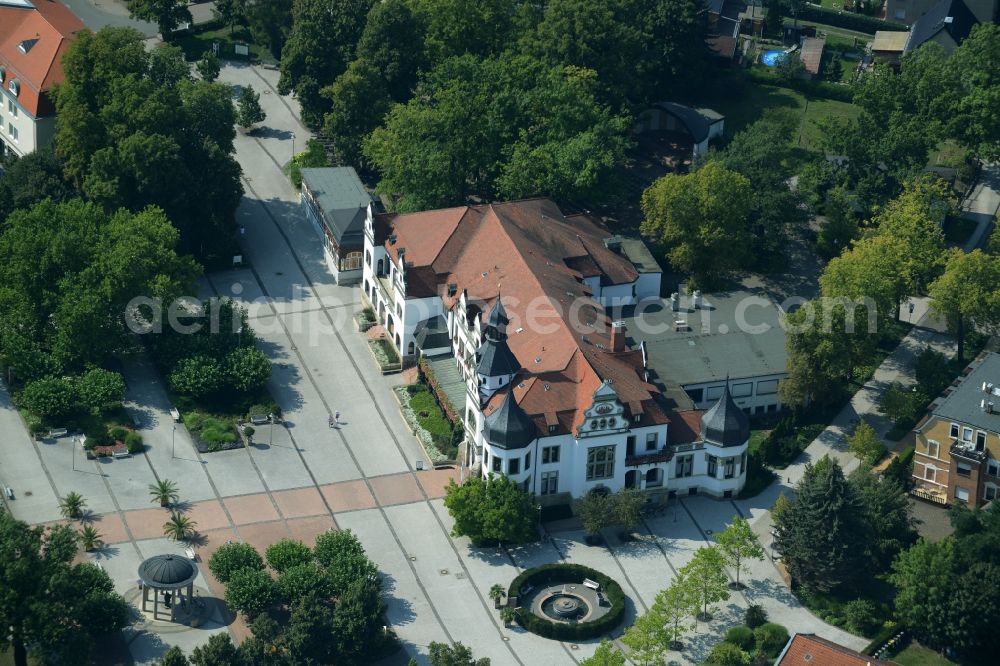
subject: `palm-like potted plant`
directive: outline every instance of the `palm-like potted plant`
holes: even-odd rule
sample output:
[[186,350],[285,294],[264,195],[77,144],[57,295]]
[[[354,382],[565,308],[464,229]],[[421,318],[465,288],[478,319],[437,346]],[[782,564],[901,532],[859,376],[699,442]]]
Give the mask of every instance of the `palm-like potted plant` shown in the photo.
[[500,617],[506,627],[508,627],[514,622],[517,617],[517,613],[516,609],[510,606],[506,606],[500,609]]
[[90,525],[85,525],[80,531],[79,535],[81,544],[86,552],[91,552],[101,548],[104,544],[102,536],[94,526]]
[[188,517],[176,511],[173,511],[169,520],[163,526],[165,536],[178,541],[185,541],[191,538],[195,533],[195,528],[197,523]]
[[60,512],[64,517],[72,519],[78,519],[82,516],[86,503],[85,499],[78,493],[74,492],[70,492],[59,501]]
[[488,595],[494,602],[496,609],[499,609],[502,599],[506,597],[506,591],[502,585],[498,584],[494,584],[489,590]]
[[177,501],[179,496],[177,486],[175,483],[167,479],[162,479],[149,486],[150,493],[153,502],[159,502],[160,506],[165,508],[170,506],[170,504]]

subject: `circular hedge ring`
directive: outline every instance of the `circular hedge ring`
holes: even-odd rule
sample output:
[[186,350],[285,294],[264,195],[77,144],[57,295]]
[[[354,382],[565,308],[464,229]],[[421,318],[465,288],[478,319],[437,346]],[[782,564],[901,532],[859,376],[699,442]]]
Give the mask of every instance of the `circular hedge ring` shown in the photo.
[[[514,597],[518,599],[517,621],[527,631],[548,638],[558,640],[585,640],[605,636],[621,623],[624,614],[626,598],[619,584],[601,572],[582,565],[557,563],[544,565],[524,571],[513,580],[508,589],[508,598]],[[581,586],[586,578],[599,583],[601,594],[610,606],[606,613],[594,619],[572,623],[550,619],[540,616],[533,611],[534,593],[542,588],[563,584]],[[530,599],[525,606],[521,594],[526,591]]]

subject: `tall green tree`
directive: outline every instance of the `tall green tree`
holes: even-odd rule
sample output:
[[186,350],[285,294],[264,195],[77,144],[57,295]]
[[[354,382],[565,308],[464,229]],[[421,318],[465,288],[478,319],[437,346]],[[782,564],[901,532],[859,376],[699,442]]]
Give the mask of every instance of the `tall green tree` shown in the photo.
[[272,57],[280,61],[284,45],[292,29],[293,23],[293,0],[246,0],[246,21],[256,42],[266,44]]
[[530,494],[521,489],[516,483],[507,477],[491,475],[487,480],[477,476],[466,480],[461,486],[450,481],[446,489],[444,503],[454,521],[452,536],[468,536],[474,544],[483,545],[492,542],[504,542],[521,543],[535,540],[537,536],[538,509]]
[[229,666],[239,663],[239,653],[228,632],[211,635],[206,643],[195,648],[192,653],[189,660],[192,666]]
[[700,286],[706,286],[728,272],[746,267],[751,258],[748,251],[751,244],[750,221],[752,190],[750,181],[744,176],[716,163],[711,162],[694,172],[686,175],[669,174],[656,181],[642,194],[641,205],[644,216],[641,229],[644,236],[664,243],[667,247],[667,258],[676,269],[692,276],[692,282]]
[[865,420],[861,418],[855,430],[848,438],[848,445],[851,451],[863,462],[870,466],[878,462],[886,454],[886,446],[879,438],[873,427]]
[[0,509],[0,622],[5,629],[0,635],[0,649],[10,649],[15,666],[27,666],[29,645],[33,657],[44,663],[85,664],[96,637],[119,631],[128,624],[128,604],[114,590],[113,582],[103,570],[91,564],[72,564],[77,552],[77,535],[68,525],[51,528],[32,527]]
[[851,206],[851,197],[841,185],[831,189],[826,196],[825,208],[825,221],[817,233],[817,251],[824,258],[828,260],[836,257],[854,241],[858,238],[860,231],[858,218]]
[[1000,323],[1000,257],[984,253],[977,249],[967,254],[955,249],[946,255],[944,272],[930,284],[928,291],[931,298],[930,308],[944,318],[957,339],[957,358],[960,364],[965,358],[965,339],[967,331],[974,329],[993,331]]
[[699,547],[690,561],[678,572],[683,576],[684,584],[696,600],[696,608],[699,612],[698,616],[708,622],[715,604],[727,600],[730,596],[727,577],[724,566],[725,562],[724,556],[719,546]]
[[166,41],[170,41],[173,37],[174,30],[183,23],[192,21],[192,15],[188,9],[186,0],[127,0],[127,7],[131,17],[151,22],[156,23],[161,36]]
[[313,552],[315,559],[325,567],[327,577],[331,584],[336,595],[344,594],[354,581],[360,580],[379,579],[378,567],[369,559],[356,535],[351,530],[338,530],[331,532],[327,532],[317,537]]
[[889,321],[898,318],[899,305],[905,297],[914,292],[915,285],[905,268],[907,247],[902,239],[888,235],[877,235],[862,239],[828,263],[820,277],[821,294],[828,298],[846,298],[856,303],[873,302],[880,321]]
[[851,377],[857,364],[871,353],[877,340],[877,313],[871,307],[834,299],[820,299],[807,302],[786,316],[786,349],[788,353],[788,377],[778,388],[785,404],[802,405],[814,400],[824,404],[831,404],[841,398],[845,381]]
[[799,118],[789,113],[773,110],[735,135],[725,149],[714,154],[712,159],[732,171],[742,174],[750,181],[755,196],[751,197],[748,224],[755,267],[762,268],[771,265],[782,256],[789,237],[805,226],[806,220],[802,195],[790,189],[788,183],[792,173],[790,167],[782,166],[790,162],[794,136],[799,124]]
[[423,47],[424,36],[422,27],[411,9],[411,3],[407,0],[384,0],[374,4],[368,15],[356,48],[356,59],[364,61],[377,72],[391,98],[397,102],[404,102],[409,99],[417,82],[417,73],[424,62]]
[[51,148],[44,148],[20,157],[9,156],[3,161],[0,179],[0,231],[4,220],[14,209],[27,209],[47,198],[60,202],[70,199],[74,194],[73,190],[63,177],[62,167]]
[[56,368],[80,369],[87,364],[101,365],[113,354],[127,348],[132,343],[126,320],[127,305],[135,297],[161,298],[167,303],[192,289],[199,268],[192,260],[178,255],[179,235],[160,210],[150,208],[135,214],[122,210],[110,216],[95,205],[76,200],[60,204],[47,199],[28,211],[19,211],[8,218],[8,228],[0,237],[0,254],[6,258],[0,265],[0,331],[0,346],[6,354],[15,354],[24,337],[30,338],[41,352],[52,356]]
[[361,158],[362,143],[365,137],[382,124],[384,117],[391,107],[392,101],[383,73],[365,59],[360,58],[353,61],[343,73],[329,86],[322,90],[322,95],[331,101],[331,110],[324,116],[324,131],[332,138],[337,155],[344,163],[357,163]]
[[727,564],[736,572],[736,587],[740,587],[740,573],[745,567],[746,561],[750,559],[764,560],[764,553],[759,540],[744,517],[737,516],[726,527],[723,531],[715,535],[715,539]]
[[684,635],[697,627],[694,619],[699,610],[700,601],[696,589],[684,575],[677,574],[669,587],[658,593],[651,611],[655,611],[665,628],[669,647],[676,650],[680,648]]
[[898,554],[914,543],[917,537],[915,519],[913,515],[911,502],[904,486],[889,476],[872,474],[867,467],[863,466],[850,475],[849,482],[861,506],[863,519],[868,528],[870,536],[867,546],[870,557],[880,571],[886,571]]
[[981,160],[996,160],[1000,157],[1000,63],[1000,28],[994,23],[983,23],[973,27],[969,36],[961,43],[948,60],[946,67],[954,87],[943,92],[951,103],[946,119],[947,133],[971,149]]
[[137,213],[152,204],[160,207],[181,233],[181,250],[207,258],[225,257],[234,246],[234,213],[242,195],[239,167],[234,158],[235,114],[229,86],[193,79],[179,49],[159,47],[151,54],[144,49],[141,34],[131,29],[106,27],[95,33],[81,32],[71,44],[63,60],[65,79],[55,98],[60,121],[56,133],[56,149],[68,180],[87,197],[111,212],[123,207]]
[[596,195],[614,188],[614,168],[622,163],[628,143],[629,121],[595,100],[593,72],[550,65],[525,56],[480,60],[472,55],[448,59],[423,76],[412,99],[406,104],[393,106],[382,125],[364,140],[363,154],[381,172],[379,191],[393,196],[398,210],[417,210],[465,203],[470,195],[489,200],[546,195],[557,199]]
[[249,128],[256,124],[261,122],[266,118],[266,114],[262,108],[259,101],[259,94],[254,91],[251,85],[242,87],[238,101],[236,120],[239,125],[245,129]]
[[425,37],[424,50],[430,63],[439,63],[450,57],[465,55],[486,56],[501,53],[511,42],[520,0],[410,0],[410,5]]
[[355,50],[369,11],[374,4],[373,0],[294,0],[292,29],[281,51],[281,73],[278,88],[283,95],[293,91],[300,103],[302,120],[311,127],[320,127],[324,114],[331,109],[319,92],[334,81],[354,58]]
[[847,586],[859,579],[864,571],[865,543],[869,536],[869,529],[864,520],[862,507],[839,466],[834,460],[825,456],[815,464],[808,464],[804,475],[797,486],[795,498],[789,501],[785,509],[773,515],[777,531],[776,546],[782,553],[784,563],[793,579],[807,589],[825,592]]
[[637,618],[632,626],[628,627],[622,637],[622,642],[628,649],[628,657],[630,661],[641,666],[650,666],[663,663],[663,659],[668,650],[668,640],[663,620],[655,609],[651,609]]
[[470,649],[460,642],[450,643],[430,642],[428,659],[432,666],[490,666],[490,659],[485,657],[476,659]]
[[334,630],[333,635],[337,637],[338,647],[337,651],[341,662],[361,666],[370,662],[370,654],[379,652],[387,638],[382,628],[385,623],[384,615],[386,607],[381,595],[381,580],[369,578],[359,578],[354,580],[346,590],[339,595],[334,618]]
[[626,658],[624,654],[619,650],[615,646],[611,641],[605,639],[600,642],[597,648],[594,655],[580,662],[580,666],[625,666]]
[[338,641],[335,612],[326,600],[315,594],[307,594],[293,602],[291,616],[281,641],[292,663],[299,664],[318,664],[349,663],[345,660],[341,661],[338,654]]

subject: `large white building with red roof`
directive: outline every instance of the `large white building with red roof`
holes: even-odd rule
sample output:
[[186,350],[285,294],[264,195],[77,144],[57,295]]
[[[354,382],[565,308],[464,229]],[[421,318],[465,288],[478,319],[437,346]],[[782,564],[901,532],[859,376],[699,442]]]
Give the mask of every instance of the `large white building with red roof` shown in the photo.
[[0,83],[3,91],[0,95],[0,152],[24,155],[50,144],[55,132],[55,105],[51,95],[52,87],[63,80],[62,57],[74,37],[84,26],[68,7],[55,0],[0,0]]
[[362,289],[400,355],[412,363],[419,355],[451,354],[465,382],[465,462],[483,474],[505,474],[547,503],[576,498],[596,489],[612,491],[630,487],[666,494],[705,493],[720,497],[735,496],[745,483],[748,418],[727,392],[708,412],[696,411],[682,391],[668,398],[649,380],[644,347],[630,347],[625,326],[609,317],[606,309],[633,305],[659,297],[661,272],[654,262],[631,260],[636,245],[610,234],[600,223],[586,216],[565,216],[552,201],[539,199],[402,214],[367,215]]

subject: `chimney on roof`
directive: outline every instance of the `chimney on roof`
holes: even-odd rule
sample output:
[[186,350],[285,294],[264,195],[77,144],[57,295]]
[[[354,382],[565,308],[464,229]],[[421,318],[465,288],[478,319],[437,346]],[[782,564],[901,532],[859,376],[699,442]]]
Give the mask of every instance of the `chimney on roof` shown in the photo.
[[611,348],[613,352],[621,352],[625,350],[625,334],[626,330],[624,321],[619,321],[612,322],[611,339]]
[[944,22],[945,24],[949,24],[953,23],[953,18],[952,16],[948,16],[944,18]]
[[389,240],[390,245],[395,245],[397,241],[397,235],[393,233],[393,234],[390,235],[388,240]]
[[456,294],[457,290],[457,284],[455,283],[449,283],[447,286],[447,290],[448,296],[453,296]]

